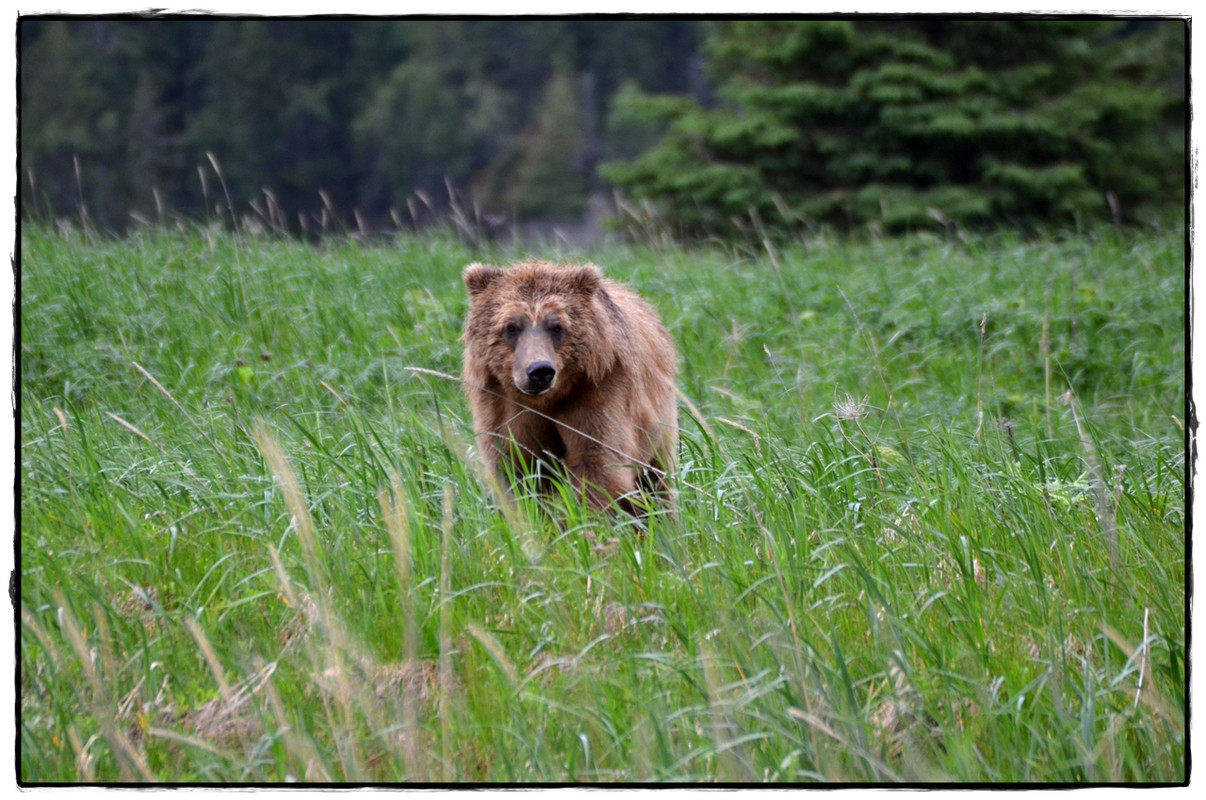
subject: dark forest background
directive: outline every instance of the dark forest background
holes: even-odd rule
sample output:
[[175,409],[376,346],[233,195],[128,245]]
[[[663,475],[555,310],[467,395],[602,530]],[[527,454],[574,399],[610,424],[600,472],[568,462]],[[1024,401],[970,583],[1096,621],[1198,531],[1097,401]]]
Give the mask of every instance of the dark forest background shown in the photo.
[[21,214],[81,218],[112,231],[169,217],[244,219],[298,233],[344,226],[410,226],[453,208],[468,209],[481,225],[503,229],[527,220],[579,220],[594,196],[639,201],[676,233],[693,236],[867,224],[893,230],[925,226],[1076,223],[1093,219],[1133,222],[1185,203],[1186,27],[1184,20],[980,19],[935,18],[719,21],[683,17],[664,19],[273,20],[24,18],[18,23]]

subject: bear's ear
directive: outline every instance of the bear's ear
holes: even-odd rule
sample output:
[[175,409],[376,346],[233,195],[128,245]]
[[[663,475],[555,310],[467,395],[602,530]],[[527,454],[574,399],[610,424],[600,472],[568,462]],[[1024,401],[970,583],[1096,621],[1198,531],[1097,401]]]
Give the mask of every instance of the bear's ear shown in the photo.
[[463,273],[463,279],[471,297],[479,295],[504,274],[500,268],[488,266],[478,263],[473,263],[466,267]]
[[573,268],[571,283],[573,290],[584,295],[593,295],[599,287],[602,277],[600,269],[592,264]]

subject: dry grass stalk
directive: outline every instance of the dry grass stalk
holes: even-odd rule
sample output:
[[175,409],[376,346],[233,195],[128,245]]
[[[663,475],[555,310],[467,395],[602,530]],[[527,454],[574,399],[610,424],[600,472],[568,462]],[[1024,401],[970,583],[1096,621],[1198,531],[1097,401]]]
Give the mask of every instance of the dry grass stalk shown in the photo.
[[245,743],[261,731],[260,711],[251,701],[260,694],[276,670],[277,662],[273,661],[266,664],[251,675],[232,686],[225,684],[222,694],[185,715],[182,721],[185,727],[194,730],[199,738],[210,741],[236,741]]
[[1117,526],[1115,511],[1109,502],[1101,466],[1094,443],[1084,427],[1074,394],[1070,388],[1059,399],[1070,408],[1085,454],[1098,520],[1109,551],[1111,566],[1115,571],[1121,567],[1118,545]]
[[439,714],[441,723],[442,767],[444,780],[449,781],[457,779],[452,759],[452,734],[451,701],[453,680],[451,660],[452,643],[451,634],[451,564],[453,517],[453,486],[449,483],[444,484],[442,515],[442,535],[439,584],[440,592],[439,637],[439,681],[440,685]]
[[[109,691],[109,687],[97,666],[97,660],[106,661],[106,656],[100,652],[104,645],[104,639],[99,649],[90,648],[84,633],[61,592],[55,592],[54,600],[59,609],[59,620],[63,631],[76,656],[92,692],[92,717],[99,722],[101,731],[90,738],[86,744],[76,747],[77,757],[82,779],[88,780],[91,773],[88,749],[99,735],[108,743],[116,757],[120,777],[123,782],[138,780],[152,782],[156,780],[150,771],[144,757],[117,724],[117,706]],[[72,746],[79,740],[76,736]]]

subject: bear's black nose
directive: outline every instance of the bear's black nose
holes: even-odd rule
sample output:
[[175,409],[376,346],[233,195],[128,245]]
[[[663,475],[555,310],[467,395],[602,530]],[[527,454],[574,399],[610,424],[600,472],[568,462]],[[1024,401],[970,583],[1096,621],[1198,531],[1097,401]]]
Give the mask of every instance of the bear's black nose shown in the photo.
[[529,390],[536,392],[542,391],[548,388],[551,384],[556,373],[556,369],[550,362],[543,361],[533,363],[527,367],[527,374],[529,381]]

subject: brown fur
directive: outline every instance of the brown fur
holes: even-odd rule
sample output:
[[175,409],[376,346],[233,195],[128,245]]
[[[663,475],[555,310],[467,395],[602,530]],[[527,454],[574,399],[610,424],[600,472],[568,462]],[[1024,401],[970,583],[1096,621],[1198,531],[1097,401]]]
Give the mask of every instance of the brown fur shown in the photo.
[[635,509],[629,498],[640,488],[652,490],[668,503],[671,497],[667,478],[677,446],[676,359],[674,343],[652,307],[625,287],[603,277],[595,265],[561,266],[543,262],[525,262],[505,270],[473,263],[463,271],[471,302],[464,332],[464,385],[471,404],[479,452],[505,487],[509,473],[519,478],[533,474],[539,461],[565,470],[575,491],[597,509],[616,501],[629,512]]

